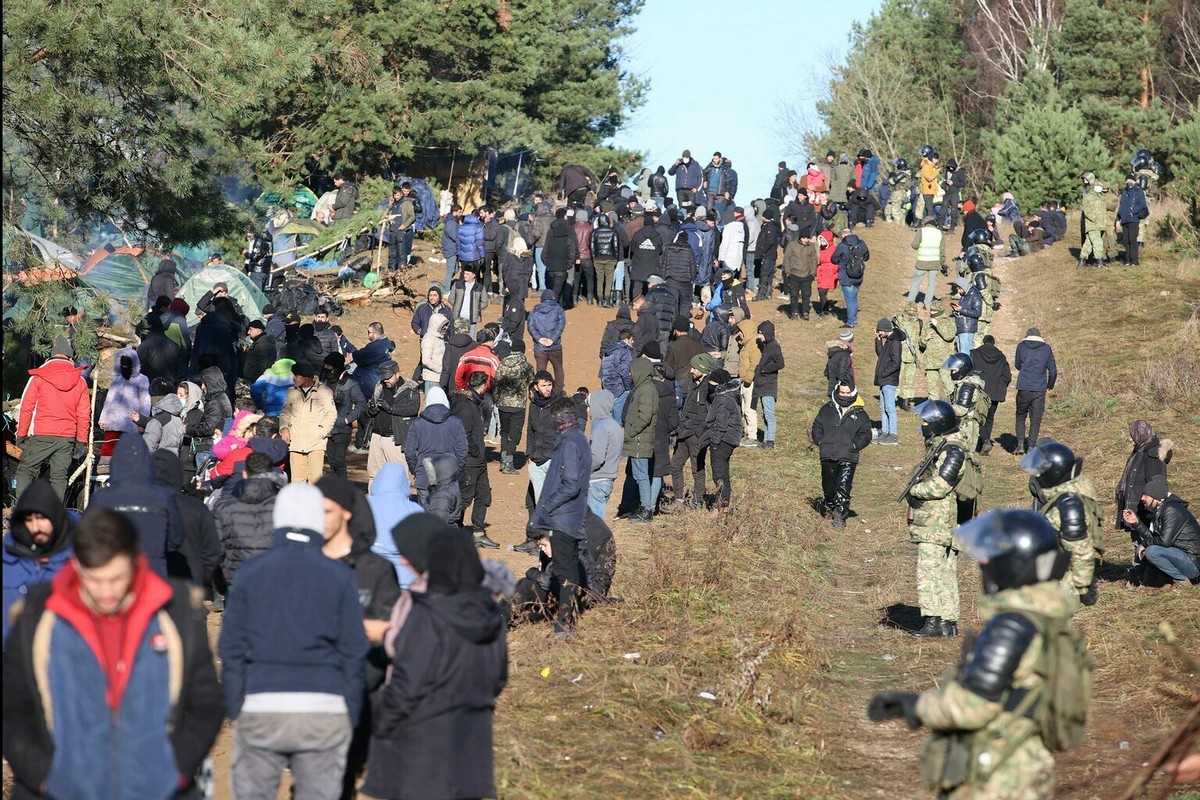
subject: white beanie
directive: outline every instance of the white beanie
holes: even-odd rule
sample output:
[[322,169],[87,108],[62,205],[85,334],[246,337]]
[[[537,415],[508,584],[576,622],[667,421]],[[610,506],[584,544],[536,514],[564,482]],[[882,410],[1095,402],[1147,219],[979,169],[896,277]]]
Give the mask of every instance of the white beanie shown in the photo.
[[437,405],[449,408],[449,402],[445,390],[438,386],[434,386],[427,390],[426,395],[426,408]]
[[313,485],[305,483],[290,483],[282,488],[277,496],[273,511],[273,525],[275,529],[289,529],[309,531],[320,534],[324,527],[324,509],[322,492]]

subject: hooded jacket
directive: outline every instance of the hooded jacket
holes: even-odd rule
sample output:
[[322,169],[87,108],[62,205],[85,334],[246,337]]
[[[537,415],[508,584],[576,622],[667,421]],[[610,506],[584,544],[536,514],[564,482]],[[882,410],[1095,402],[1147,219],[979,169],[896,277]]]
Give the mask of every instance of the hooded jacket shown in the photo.
[[222,681],[230,719],[239,718],[246,695],[271,692],[314,692],[343,696],[352,724],[357,724],[365,695],[364,663],[368,647],[354,574],[348,567],[322,554],[323,536],[316,530],[274,530],[271,549],[239,568],[240,578],[229,588],[218,649],[223,666]]
[[1142,495],[1146,484],[1150,479],[1159,475],[1166,476],[1174,442],[1170,440],[1160,440],[1148,423],[1141,421],[1143,425],[1139,426],[1137,421],[1131,425],[1131,432],[1135,437],[1133,450],[1127,461],[1115,490],[1116,510],[1115,520],[1118,528],[1128,529],[1129,525],[1122,520],[1122,512],[1127,509],[1139,514]]
[[88,387],[82,377],[83,367],[76,367],[68,357],[55,355],[39,367],[28,371],[30,378],[22,395],[17,432],[17,437],[36,436],[53,436],[72,439],[77,442],[86,442],[91,424],[91,414]]
[[831,231],[825,230],[818,235],[826,242],[826,246],[822,248],[818,242],[818,262],[816,270],[816,285],[819,290],[832,291],[837,285],[839,266],[831,261],[835,250],[833,243],[834,235]]
[[1000,349],[993,345],[984,344],[974,349],[970,354],[975,365],[984,378],[985,390],[994,403],[1000,403],[1006,400],[1008,387],[1012,379],[1011,371],[1007,358]]
[[616,480],[624,441],[624,432],[619,422],[612,417],[616,399],[610,391],[603,389],[590,393],[588,400],[591,416],[591,480]]
[[[524,256],[519,253],[515,253],[510,250],[504,254],[502,269],[502,274],[506,293],[522,297],[526,296],[535,267],[535,261],[532,255]],[[524,252],[528,252],[532,249],[527,243]]]
[[830,390],[830,401],[822,406],[814,420],[811,430],[812,441],[819,447],[821,460],[858,463],[860,452],[872,443],[871,422],[860,397],[848,407],[840,407],[834,398],[834,390]]
[[574,539],[583,539],[583,522],[587,507],[588,489],[592,473],[592,459],[591,446],[578,424],[557,433],[545,480],[529,524],[535,527],[559,532]]
[[183,404],[177,394],[172,393],[165,396],[152,406],[149,418],[145,425],[144,439],[148,450],[153,453],[161,449],[177,454],[183,443],[184,433],[184,425],[182,417]]
[[176,499],[177,493],[155,483],[153,459],[141,435],[135,432],[123,435],[117,442],[110,464],[109,484],[96,492],[89,507],[106,508],[124,513],[131,521],[137,531],[140,549],[148,557],[151,568],[161,577],[167,577],[167,549],[178,550],[185,540],[186,530]]
[[828,390],[831,394],[839,381],[855,383],[854,370],[850,345],[837,338],[826,343],[827,353],[827,361],[824,373],[828,382]]
[[431,322],[438,316],[443,317],[447,322],[451,322],[452,311],[442,299],[442,292],[431,288],[430,294],[437,293],[438,301],[436,305],[432,304],[428,298],[420,303],[415,310],[410,323],[411,330],[419,337],[423,337],[429,329]]
[[200,363],[204,356],[210,356],[221,372],[236,376],[237,366],[237,354],[235,346],[238,335],[237,326],[221,312],[206,313],[195,327],[193,344],[190,357],[191,374],[201,373]]
[[850,260],[850,248],[856,246],[860,248],[864,264],[870,261],[870,252],[867,244],[854,234],[848,234],[837,246],[831,258],[832,263],[839,265],[838,282],[844,286],[858,286],[862,284],[864,277],[850,278],[846,273],[846,266]]
[[625,434],[622,455],[635,458],[651,458],[654,453],[654,436],[659,407],[657,390],[653,382],[653,365],[648,359],[639,358],[634,360],[631,370],[634,388],[632,396],[626,401],[624,426]]
[[184,538],[177,549],[167,549],[167,568],[169,576],[187,581],[194,586],[205,587],[210,585],[213,577],[222,560],[223,550],[213,514],[205,504],[197,497],[181,493],[183,474],[181,462],[174,451],[162,449],[153,454],[154,478],[156,483],[174,494],[185,529]]
[[232,407],[226,391],[225,377],[218,367],[209,367],[204,370],[201,377],[203,385],[203,410],[201,418],[195,424],[185,425],[185,434],[194,438],[205,441],[211,440],[223,427],[225,422],[232,418]]
[[457,391],[450,396],[450,412],[461,421],[467,442],[467,451],[465,466],[470,467],[486,466],[486,449],[484,440],[486,429],[480,398],[470,389],[463,391]]
[[[25,596],[29,586],[49,582],[71,557],[75,525],[68,515],[65,507],[47,480],[40,479],[31,483],[19,499],[13,511],[10,530],[3,538],[3,636],[6,643],[10,628],[10,610],[15,602]],[[34,511],[50,519],[52,527],[51,536],[45,544],[38,544],[26,529],[25,516]]]
[[180,288],[176,262],[169,259],[164,259],[148,283],[147,296],[150,305],[152,306],[159,296],[166,296],[173,299],[177,294]]
[[778,373],[786,366],[781,347],[775,336],[774,324],[768,320],[758,324],[756,333],[763,336],[762,342],[747,343],[747,347],[755,346],[761,351],[761,355],[753,370],[753,393],[752,402],[757,403],[758,399],[764,397],[778,397]]
[[336,417],[331,434],[346,434],[351,432],[353,424],[361,418],[365,411],[366,401],[358,384],[344,374],[332,386]]
[[558,431],[553,419],[549,413],[550,406],[557,400],[565,396],[561,391],[554,390],[548,398],[535,391],[531,393],[531,399],[528,410],[528,427],[526,439],[526,452],[528,459],[540,465],[548,461],[551,456]]
[[494,796],[492,731],[494,704],[507,679],[506,627],[503,613],[481,583],[485,573],[468,534],[458,530],[435,538],[431,544],[428,592],[412,594],[413,606],[396,639],[392,675],[374,708],[371,743],[371,767],[361,791],[375,797],[417,797],[435,800]]
[[631,280],[644,282],[661,268],[660,264],[665,245],[657,229],[647,222],[643,228],[630,237],[630,258],[627,267],[627,275]]
[[702,377],[699,383],[692,383],[689,377],[685,379],[685,391],[683,404],[681,409],[679,425],[677,431],[677,441],[699,436],[702,432],[707,417],[708,401],[708,386],[706,378]]
[[458,227],[456,241],[458,258],[460,263],[470,263],[479,261],[484,258],[484,237],[483,224],[476,214],[466,214]]
[[183,374],[185,362],[185,351],[179,344],[168,336],[160,323],[151,327],[136,350],[141,363],[141,373],[152,382],[159,377],[175,385]]
[[622,303],[618,305],[615,319],[611,320],[606,324],[598,351],[599,357],[603,358],[610,345],[621,338],[621,333],[626,330],[632,330],[634,326],[630,308],[627,304]]
[[278,349],[277,339],[269,334],[262,332],[245,353],[241,377],[252,384],[275,362]]
[[652,477],[665,477],[671,474],[671,437],[677,431],[680,421],[679,408],[676,401],[675,384],[669,366],[663,366],[664,371],[670,376],[658,377],[657,371],[652,381],[658,397],[658,411],[655,424],[654,439],[653,470]]
[[1017,391],[1028,391],[1043,392],[1053,390],[1057,379],[1057,368],[1052,349],[1040,336],[1027,336],[1017,346],[1013,365],[1018,369]]
[[391,360],[391,353],[395,350],[395,345],[389,338],[381,336],[354,351],[351,357],[355,368],[352,376],[358,383],[363,392],[364,397],[370,397],[380,379],[380,369],[383,364]]
[[284,408],[279,418],[279,429],[288,429],[290,433],[289,449],[293,452],[306,453],[325,450],[329,436],[336,422],[337,413],[331,389],[319,382],[306,390],[295,386],[288,390]]
[[290,359],[279,359],[252,384],[250,394],[257,408],[263,411],[266,416],[276,419],[281,414],[289,392],[295,382],[291,371],[295,362]]
[[[541,300],[531,311],[528,317],[528,330],[533,340],[535,352],[542,352],[562,350],[562,337],[566,322],[565,313],[557,301],[554,292],[550,290],[542,292]],[[544,338],[551,340],[551,344],[543,345],[539,339]]]
[[394,567],[400,586],[405,586],[415,577],[411,571],[403,575],[399,560],[400,554],[396,547],[392,532],[394,528],[410,516],[424,511],[421,506],[410,499],[412,493],[408,472],[403,464],[391,462],[383,465],[371,483],[370,494],[367,499],[375,524],[374,540],[371,546],[372,551],[389,562]]
[[426,397],[426,406],[411,426],[404,443],[403,452],[410,472],[415,476],[416,488],[420,490],[428,490],[430,486],[426,470],[420,466],[423,461],[442,455],[453,456],[460,474],[467,463],[469,445],[465,428],[461,420],[451,414],[449,403],[444,392],[431,390]]
[[548,273],[566,273],[573,267],[578,256],[577,242],[574,229],[571,223],[564,219],[555,219],[550,225],[543,251],[542,259]]
[[[109,431],[130,432],[138,429],[130,414],[135,413],[142,417],[150,415],[151,405],[149,387],[149,379],[140,373],[140,359],[136,350],[128,347],[119,351],[113,361],[114,375],[98,420]],[[121,362],[122,358],[129,358],[132,363],[131,378],[125,379],[121,373]]]
[[[744,430],[741,412],[741,402],[739,381],[731,380],[725,384],[715,387],[709,400],[706,418],[700,437],[700,447],[710,447],[720,444],[736,447],[740,445]],[[707,379],[700,385],[707,390],[711,386]]]
[[631,370],[635,355],[632,346],[621,339],[609,345],[602,358],[600,375],[602,387],[617,397],[634,388]]
[[898,328],[894,328],[886,339],[882,342],[876,337],[875,342],[875,348],[877,359],[874,377],[874,386],[898,386],[905,336],[904,332]]
[[446,338],[443,355],[441,384],[443,388],[450,389],[454,388],[454,382],[462,357],[469,351],[475,347],[475,342],[469,334],[463,333],[449,333]]

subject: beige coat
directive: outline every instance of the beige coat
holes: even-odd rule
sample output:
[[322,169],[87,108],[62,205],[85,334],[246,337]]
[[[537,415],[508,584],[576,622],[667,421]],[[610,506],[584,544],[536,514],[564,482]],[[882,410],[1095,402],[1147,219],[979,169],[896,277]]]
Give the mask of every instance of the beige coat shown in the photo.
[[291,437],[289,448],[291,452],[306,453],[325,450],[328,438],[336,419],[336,409],[332,391],[326,386],[318,384],[306,391],[293,386],[287,392],[284,408],[279,419],[280,429],[288,429]]

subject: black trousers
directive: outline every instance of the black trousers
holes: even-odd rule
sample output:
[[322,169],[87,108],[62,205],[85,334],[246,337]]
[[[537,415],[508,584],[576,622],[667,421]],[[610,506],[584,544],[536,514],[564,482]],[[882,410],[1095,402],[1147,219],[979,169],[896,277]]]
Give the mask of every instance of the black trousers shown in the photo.
[[676,290],[679,296],[679,301],[676,311],[677,315],[687,316],[690,312],[694,289],[692,283],[671,279],[667,279],[666,284],[670,287]]
[[773,255],[768,258],[764,257],[759,268],[758,287],[756,298],[762,300],[770,299],[773,295],[774,289],[774,278],[776,267],[776,257]]
[[[1041,422],[1045,407],[1045,391],[1038,391],[1018,390],[1016,403],[1015,433],[1019,445],[1022,440],[1028,438],[1032,443],[1037,441]],[[1029,420],[1029,431],[1027,438],[1025,434],[1027,416]]]
[[565,303],[565,292],[568,285],[568,274],[565,272],[553,272],[547,271],[546,276],[546,289],[553,292],[556,300],[562,305]]
[[351,435],[348,430],[341,433],[330,434],[327,444],[325,460],[332,474],[347,477],[346,456],[350,441]]
[[702,502],[706,489],[705,453],[700,449],[698,436],[692,436],[677,440],[671,461],[672,473],[672,487],[676,500],[681,500],[685,497],[684,474],[684,465],[690,462],[692,467],[693,487],[693,501]]
[[579,555],[580,541],[555,530],[551,535],[551,557],[550,570],[558,585],[558,602],[555,627],[556,631],[569,630],[573,625],[576,617],[580,588],[580,562]]
[[492,501],[491,488],[486,465],[467,465],[462,471],[459,478],[459,487],[462,500],[462,508],[461,512],[465,521],[467,506],[471,505],[471,527],[473,531],[483,531],[486,525],[486,515]]
[[1134,265],[1139,265],[1139,252],[1138,237],[1140,222],[1136,221],[1131,223],[1122,223],[1121,232],[1121,240],[1125,253],[1125,262]]
[[581,298],[595,300],[597,295],[596,288],[596,274],[592,259],[586,258],[581,260],[577,268],[578,276],[575,288],[575,303]]
[[713,480],[717,489],[717,507],[722,508],[729,506],[731,498],[730,463],[735,446],[723,443],[719,443],[708,448]]
[[785,281],[789,298],[789,314],[796,314],[799,304],[799,313],[806,316],[810,313],[811,299],[811,293],[814,277],[808,277],[786,276]]
[[835,510],[845,516],[849,511],[854,474],[857,466],[854,462],[845,461],[821,460],[821,470],[823,497],[822,513],[827,514]]
[[988,414],[980,430],[980,445],[991,440],[991,436],[993,429],[995,416],[1000,402],[994,401],[990,406]]
[[501,451],[512,455],[521,441],[523,428],[526,416],[526,408],[510,408],[500,407],[499,412],[501,443]]

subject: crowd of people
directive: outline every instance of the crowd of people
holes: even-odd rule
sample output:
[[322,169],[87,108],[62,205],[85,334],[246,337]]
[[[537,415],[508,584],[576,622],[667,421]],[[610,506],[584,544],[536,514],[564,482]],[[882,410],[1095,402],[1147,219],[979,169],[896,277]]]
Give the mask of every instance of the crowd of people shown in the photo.
[[[996,608],[975,650],[1005,655],[1008,671],[983,673],[985,656],[974,655],[963,678],[934,696],[889,695],[872,704],[871,717],[966,730],[1013,722],[1005,692],[1038,682],[1032,641],[1096,600],[1095,558],[1103,549],[1096,489],[1067,445],[1038,437],[1047,398],[1058,376],[1053,351],[1036,327],[1028,330],[1009,363],[990,330],[1001,301],[995,258],[1021,254],[1031,228],[1045,231],[1040,247],[1066,234],[1053,202],[1025,222],[1010,195],[986,219],[975,208],[962,166],[922,147],[916,183],[900,158],[886,177],[872,152],[826,156],[799,174],[782,163],[768,196],[737,206],[738,175],[720,152],[702,167],[686,149],[670,168],[647,171],[638,190],[567,163],[552,193],[505,209],[449,207],[440,241],[448,271],[415,308],[409,326],[420,343],[405,357],[379,321],[365,327],[359,347],[323,305],[310,318],[269,305],[249,319],[221,283],[199,301],[192,331],[175,282],[156,276],[137,346],[119,350],[97,419],[107,480],[82,515],[64,505],[72,462],[85,458],[93,424],[88,385],[64,336],[31,375],[19,411],[17,501],[4,545],[5,751],[20,791],[32,796],[163,797],[194,789],[223,718],[234,720],[234,797],[274,798],[286,767],[301,798],[354,797],[357,789],[378,798],[492,797],[492,710],[507,678],[506,629],[521,621],[547,621],[557,639],[570,639],[581,610],[610,603],[617,554],[609,519],[636,523],[701,508],[717,519],[736,505],[730,464],[739,448],[775,449],[783,354],[775,323],[835,315],[842,326],[826,347],[827,396],[808,433],[821,461],[821,513],[839,531],[851,520],[854,476],[865,448],[899,443],[899,409],[918,413],[926,451],[903,494],[917,556],[918,637],[958,636],[958,552],[964,548],[983,565],[985,589]],[[1130,582],[1153,586],[1199,580],[1200,524],[1165,482],[1171,448],[1141,419],[1129,428],[1135,449],[1117,490],[1118,521],[1135,543]],[[868,413],[854,363],[860,287],[871,278],[869,244],[853,231],[874,226],[877,210],[887,224],[911,226],[916,265],[905,302],[874,326],[879,424]],[[1016,368],[1015,446],[1030,480],[1034,512],[998,511],[975,518],[999,404],[1006,401]],[[538,559],[518,581],[501,562],[479,556],[500,546],[489,536],[492,470],[526,477],[526,540],[513,548]],[[615,309],[595,352],[599,370],[568,395],[564,343],[572,309],[580,303]],[[399,184],[387,204],[391,270],[410,262],[415,211],[411,184]],[[1127,260],[1134,263],[1145,201],[1135,173],[1118,206]],[[1001,759],[1043,775],[1048,753],[1034,735]],[[221,612],[219,683],[205,632],[205,612]],[[270,286],[263,245],[250,232],[245,264]],[[349,454],[365,456],[366,491],[350,481]],[[1100,195],[1085,175],[1083,233],[1089,246],[1088,210]],[[961,713],[964,689],[988,700],[986,710]],[[350,219],[356,199],[350,190],[330,219]]]

